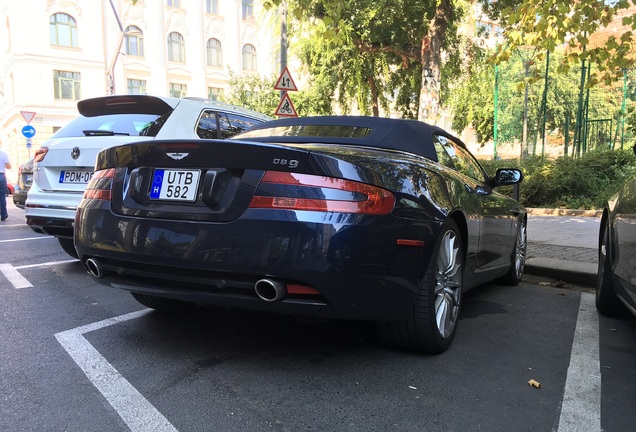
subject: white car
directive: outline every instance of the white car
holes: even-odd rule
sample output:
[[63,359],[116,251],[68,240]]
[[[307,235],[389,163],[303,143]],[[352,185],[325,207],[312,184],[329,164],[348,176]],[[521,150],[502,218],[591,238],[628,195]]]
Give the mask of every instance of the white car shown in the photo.
[[33,183],[28,193],[25,206],[26,223],[36,232],[57,237],[63,249],[71,256],[77,257],[73,242],[73,226],[76,210],[88,182],[93,174],[97,154],[101,149],[115,145],[157,139],[194,139],[227,138],[241,132],[256,123],[271,120],[268,116],[246,109],[214,101],[195,98],[175,98],[140,95],[117,95],[83,100],[77,104],[80,115],[58,131],[35,153]]

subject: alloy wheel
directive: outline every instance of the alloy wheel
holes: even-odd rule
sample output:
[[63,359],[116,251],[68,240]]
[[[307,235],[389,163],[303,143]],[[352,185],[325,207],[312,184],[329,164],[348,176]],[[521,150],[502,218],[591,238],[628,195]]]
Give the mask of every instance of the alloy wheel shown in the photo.
[[520,278],[523,273],[526,258],[527,240],[526,223],[522,222],[519,227],[517,234],[517,238],[515,252],[515,261],[514,259],[515,270],[517,277]]
[[461,258],[459,255],[459,241],[454,231],[449,230],[445,233],[439,248],[437,263],[435,295],[435,316],[437,328],[439,333],[442,338],[448,338],[452,333],[458,319],[461,299],[461,280],[462,276],[461,267]]

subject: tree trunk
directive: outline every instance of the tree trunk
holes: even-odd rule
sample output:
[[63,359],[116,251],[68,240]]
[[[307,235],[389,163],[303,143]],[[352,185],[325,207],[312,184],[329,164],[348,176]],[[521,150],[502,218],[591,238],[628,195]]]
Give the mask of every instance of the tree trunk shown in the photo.
[[422,80],[419,101],[418,119],[434,124],[439,120],[439,107],[440,103],[439,99],[441,70],[441,53],[446,31],[453,14],[452,0],[441,0],[436,10],[435,15],[429,27],[427,35],[422,38],[421,54],[422,64]]
[[374,117],[379,117],[379,111],[378,92],[375,80],[373,76],[368,76],[367,80],[371,93],[372,113]]

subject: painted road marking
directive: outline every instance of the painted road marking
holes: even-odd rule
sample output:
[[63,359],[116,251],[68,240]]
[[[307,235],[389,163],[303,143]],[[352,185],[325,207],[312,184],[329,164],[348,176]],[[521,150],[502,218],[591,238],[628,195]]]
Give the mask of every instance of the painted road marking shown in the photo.
[[40,236],[38,237],[23,238],[15,239],[10,239],[0,240],[0,243],[15,242],[19,241],[32,240],[49,239],[53,239],[56,237],[48,236]]
[[17,289],[34,287],[24,276],[23,276],[17,271],[21,269],[42,267],[46,267],[63,264],[74,262],[78,262],[77,258],[71,260],[67,260],[50,262],[19,266],[15,267],[9,263],[0,263],[0,272],[4,274],[11,284]]
[[147,314],[151,309],[147,309],[123,315],[55,334],[56,338],[85,374],[91,383],[96,387],[127,425],[134,432],[152,432],[156,431],[177,432],[176,428],[99,353],[83,336],[83,334],[119,323],[138,318]]
[[24,223],[2,223],[4,224],[0,224],[0,227],[11,227],[20,226],[22,227],[29,226]]
[[10,264],[2,263],[0,266],[0,272],[4,274],[9,281],[16,289],[27,288],[33,287],[33,285],[25,278]]
[[595,306],[595,294],[582,293],[572,349],[570,363],[567,374],[558,432],[592,432],[601,431],[601,380],[599,346],[599,322],[598,313]]
[[79,260],[77,259],[72,259],[68,260],[65,260],[49,262],[28,265],[16,266],[15,269],[37,268],[38,267],[51,266],[64,264],[68,263],[79,262]]

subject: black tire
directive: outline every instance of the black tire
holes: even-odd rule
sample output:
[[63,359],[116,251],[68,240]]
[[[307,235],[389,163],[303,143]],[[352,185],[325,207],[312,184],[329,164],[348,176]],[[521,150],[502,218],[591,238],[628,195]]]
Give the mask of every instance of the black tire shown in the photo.
[[605,220],[601,226],[601,233],[598,250],[598,270],[596,290],[596,307],[598,311],[605,315],[612,316],[620,316],[623,308],[615,292],[610,250],[610,239],[608,223]]
[[166,298],[131,292],[132,295],[135,300],[144,306],[158,311],[169,312],[176,312],[185,309],[185,303],[177,300]]
[[515,244],[511,254],[511,265],[506,275],[501,278],[501,282],[507,285],[514,286],[518,285],[521,282],[525,265],[527,249],[527,228],[526,221],[525,219],[519,222],[516,237]]
[[62,248],[66,253],[74,258],[79,258],[78,254],[75,248],[73,239],[58,237],[58,240]]
[[[428,353],[439,353],[448,349],[455,335],[459,318],[462,298],[462,276],[464,260],[464,253],[459,229],[454,221],[450,220],[443,225],[425,274],[420,283],[414,304],[408,317],[402,321],[377,323],[380,336],[384,342],[392,346]],[[437,318],[438,314],[442,318],[439,324]]]

